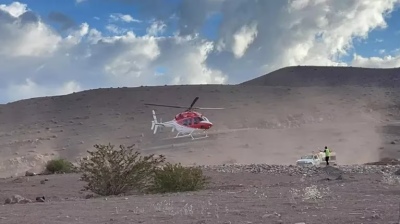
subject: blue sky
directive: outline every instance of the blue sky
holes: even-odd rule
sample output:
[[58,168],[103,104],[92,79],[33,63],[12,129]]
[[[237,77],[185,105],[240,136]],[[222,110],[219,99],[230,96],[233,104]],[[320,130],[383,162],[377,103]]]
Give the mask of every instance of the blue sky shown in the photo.
[[[111,34],[105,27],[111,23],[127,31],[132,30],[137,36],[146,35],[146,29],[151,23],[151,17],[147,14],[141,12],[140,5],[131,3],[127,4],[120,1],[100,0],[87,0],[77,4],[74,0],[51,1],[47,0],[22,0],[19,2],[28,4],[29,8],[40,15],[44,21],[56,28],[61,28],[58,24],[48,18],[51,12],[61,13],[69,18],[77,24],[88,23],[90,27],[95,28],[105,34]],[[354,52],[366,57],[371,57],[377,55],[383,55],[393,53],[393,50],[400,47],[400,14],[400,10],[397,9],[387,17],[388,28],[384,29],[371,31],[367,40],[354,40],[354,48],[350,50],[348,56],[343,57],[344,62],[349,62]],[[201,29],[200,35],[210,40],[217,40],[219,26],[223,17],[222,13],[214,13],[206,20]],[[117,13],[130,15],[135,19],[143,21],[139,23],[134,22],[130,23],[119,21],[110,22],[110,14]],[[182,0],[164,0],[169,3],[164,5],[162,10],[168,14],[172,14],[178,7]],[[176,19],[170,18],[168,21],[168,28],[163,35],[172,35],[176,31],[177,25]],[[3,3],[10,4],[14,0],[2,0]]]
[[[363,40],[354,40],[354,49],[350,52],[349,57],[344,57],[349,60],[352,55],[352,53],[356,52],[360,55],[367,57],[380,56],[382,55],[393,54],[393,50],[400,48],[400,9],[398,8],[389,15],[386,20],[387,26],[385,29],[377,29],[370,32],[367,39]],[[381,50],[385,50],[385,52],[378,52]]]
[[[48,19],[51,12],[61,13],[66,16],[67,16],[77,24],[88,23],[93,28],[95,28],[101,31],[105,31],[105,26],[109,24],[110,14],[114,13],[129,14],[135,19],[143,19],[143,17],[138,9],[133,5],[129,5],[121,3],[112,3],[112,1],[104,0],[93,1],[91,0],[78,3],[73,0],[52,1],[46,0],[20,0],[19,2],[27,4],[30,9],[36,13],[38,13],[45,22],[52,25],[55,28],[59,28],[56,23]],[[142,24],[143,23],[124,24],[119,21],[118,25],[125,27],[139,34],[144,34],[148,23]],[[13,0],[2,0],[7,4],[14,2]]]
[[[146,34],[146,28],[150,25],[153,18],[147,13],[142,13],[140,9],[140,5],[131,3],[127,4],[120,1],[100,0],[87,0],[77,4],[74,0],[51,1],[47,0],[20,0],[19,2],[27,4],[31,10],[40,15],[44,21],[56,28],[60,28],[60,25],[49,19],[49,14],[56,12],[67,16],[77,24],[88,23],[91,27],[103,32],[107,33],[106,25],[111,23],[127,31],[132,30],[136,35],[141,36]],[[218,26],[222,18],[221,13],[214,13],[207,20],[201,30],[201,35],[209,39],[214,40],[217,36]],[[129,23],[118,21],[111,22],[109,16],[114,13],[117,13],[131,16],[135,19],[142,21]],[[179,6],[181,0],[165,0],[169,4],[165,4],[170,8],[165,8],[161,9],[170,16]],[[177,22],[175,18],[170,18],[164,22],[168,23],[168,28],[163,35],[172,35],[177,28]],[[9,4],[15,1],[12,0],[3,0],[4,4]]]

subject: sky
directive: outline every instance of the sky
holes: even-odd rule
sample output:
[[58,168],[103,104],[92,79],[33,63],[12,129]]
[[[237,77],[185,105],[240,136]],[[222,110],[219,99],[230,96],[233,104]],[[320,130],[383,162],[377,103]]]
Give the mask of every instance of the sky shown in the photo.
[[191,84],[237,84],[287,66],[306,65],[371,67],[383,68],[400,67],[400,0],[215,0],[65,0],[61,1],[39,0],[0,0],[0,104],[28,98],[52,95],[61,95],[96,88]]

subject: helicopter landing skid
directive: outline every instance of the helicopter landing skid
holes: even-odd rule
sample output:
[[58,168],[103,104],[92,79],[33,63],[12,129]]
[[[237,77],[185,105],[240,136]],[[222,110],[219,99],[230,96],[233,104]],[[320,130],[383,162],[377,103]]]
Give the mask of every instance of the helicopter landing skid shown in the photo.
[[183,133],[179,132],[178,133],[174,138],[190,137],[189,136],[193,139],[191,140],[203,139],[209,137],[207,132],[205,131],[204,130],[205,136],[198,137],[194,137],[193,134],[194,131],[193,131],[188,134],[181,134]]

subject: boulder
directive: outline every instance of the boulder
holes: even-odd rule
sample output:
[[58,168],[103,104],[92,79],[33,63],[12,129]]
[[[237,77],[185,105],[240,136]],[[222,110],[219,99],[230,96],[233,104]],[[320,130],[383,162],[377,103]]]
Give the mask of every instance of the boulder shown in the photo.
[[29,203],[33,202],[29,199],[23,197],[19,195],[14,195],[10,197],[5,200],[5,204],[23,204]]

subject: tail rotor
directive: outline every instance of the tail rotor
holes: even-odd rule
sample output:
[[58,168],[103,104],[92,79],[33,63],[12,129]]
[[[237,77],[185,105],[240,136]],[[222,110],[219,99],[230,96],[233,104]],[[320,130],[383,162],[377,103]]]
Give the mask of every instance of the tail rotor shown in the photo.
[[152,110],[153,119],[152,122],[151,130],[154,130],[154,134],[156,134],[158,126],[159,123],[158,123],[156,115],[154,110]]

